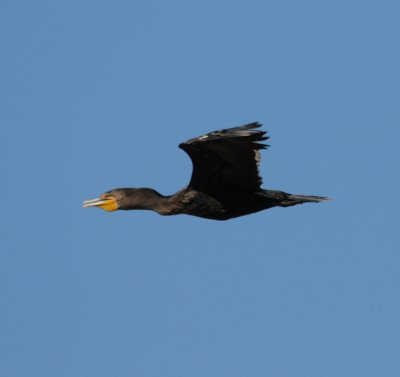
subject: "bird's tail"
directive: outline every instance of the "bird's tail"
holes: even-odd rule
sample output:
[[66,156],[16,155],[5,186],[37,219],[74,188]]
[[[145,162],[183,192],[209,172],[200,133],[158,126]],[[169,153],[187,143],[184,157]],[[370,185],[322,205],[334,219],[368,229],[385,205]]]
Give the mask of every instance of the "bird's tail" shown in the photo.
[[282,201],[280,205],[285,207],[300,204],[312,202],[316,203],[321,202],[325,202],[331,200],[327,197],[315,196],[301,195],[297,195],[287,194],[286,198]]

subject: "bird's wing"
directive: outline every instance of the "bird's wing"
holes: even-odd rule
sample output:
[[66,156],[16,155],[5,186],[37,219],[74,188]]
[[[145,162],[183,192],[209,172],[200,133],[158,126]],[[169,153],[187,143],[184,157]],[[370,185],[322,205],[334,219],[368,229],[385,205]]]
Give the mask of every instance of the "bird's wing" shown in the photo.
[[262,180],[259,174],[258,167],[260,160],[260,155],[259,150],[267,148],[267,145],[260,143],[268,138],[265,131],[255,130],[262,125],[259,123],[251,123],[243,126],[212,132],[202,136],[191,139],[179,145],[191,158],[193,165],[193,172],[189,186],[197,190],[212,194],[222,193],[228,190],[233,191],[251,191],[258,190],[262,184]]

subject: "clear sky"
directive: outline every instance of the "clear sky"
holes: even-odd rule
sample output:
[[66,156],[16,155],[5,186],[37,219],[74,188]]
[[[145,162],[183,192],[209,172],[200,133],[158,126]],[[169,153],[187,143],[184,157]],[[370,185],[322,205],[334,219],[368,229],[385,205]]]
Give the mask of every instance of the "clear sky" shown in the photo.
[[[165,377],[295,377],[400,377],[400,254],[399,239],[400,151],[400,79],[400,2],[395,0],[177,1],[5,1],[0,2],[1,197],[0,278],[0,375],[10,377]],[[261,171],[265,187],[301,194],[332,196],[333,202],[274,209],[225,222],[183,216],[167,217],[144,211],[107,213],[97,209],[82,209],[81,203],[115,187],[152,187],[165,194],[173,193],[189,182],[191,161],[177,146],[183,140],[217,129],[235,126],[260,120],[269,133],[271,148],[262,153]]]

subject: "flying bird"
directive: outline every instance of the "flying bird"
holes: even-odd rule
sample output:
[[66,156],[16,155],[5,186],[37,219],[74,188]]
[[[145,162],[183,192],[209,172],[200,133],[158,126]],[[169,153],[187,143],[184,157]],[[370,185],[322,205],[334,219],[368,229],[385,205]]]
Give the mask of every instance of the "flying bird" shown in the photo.
[[83,201],[83,207],[99,207],[106,211],[125,210],[151,210],[163,215],[171,215],[184,214],[217,220],[225,220],[253,213],[274,207],[287,207],[299,204],[313,202],[317,203],[330,200],[326,197],[302,195],[293,195],[282,191],[261,189],[262,179],[259,173],[260,150],[268,148],[267,144],[261,143],[269,138],[264,131],[259,130],[260,123],[256,122],[242,126],[212,132],[189,140],[178,145],[190,156],[193,166],[192,176],[188,186],[174,194],[165,196],[150,188],[119,188],[111,190],[92,200]]

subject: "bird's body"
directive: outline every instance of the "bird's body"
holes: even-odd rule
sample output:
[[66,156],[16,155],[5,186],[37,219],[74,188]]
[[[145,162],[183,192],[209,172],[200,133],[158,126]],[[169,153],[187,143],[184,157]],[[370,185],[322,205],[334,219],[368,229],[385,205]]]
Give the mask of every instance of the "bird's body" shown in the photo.
[[152,189],[146,188],[124,188],[112,190],[102,195],[97,199],[83,202],[85,207],[96,206],[111,211],[118,209],[122,210],[145,209],[152,210],[162,215],[186,214],[209,219],[224,220],[246,215],[277,206],[285,207],[310,202],[316,202],[327,201],[326,197],[297,195],[292,195],[281,191],[261,189],[262,180],[258,171],[260,156],[259,150],[268,147],[261,142],[267,139],[264,131],[254,130],[262,125],[258,123],[252,123],[244,126],[217,131],[181,143],[179,147],[187,152],[193,162],[193,172],[189,185],[173,195],[165,196]]

